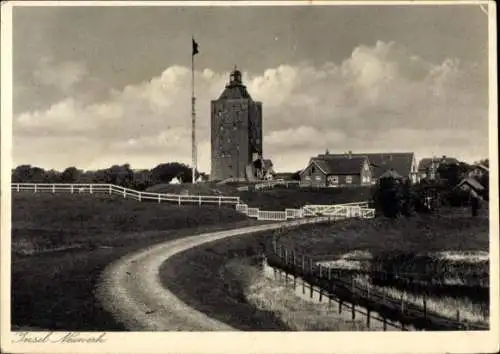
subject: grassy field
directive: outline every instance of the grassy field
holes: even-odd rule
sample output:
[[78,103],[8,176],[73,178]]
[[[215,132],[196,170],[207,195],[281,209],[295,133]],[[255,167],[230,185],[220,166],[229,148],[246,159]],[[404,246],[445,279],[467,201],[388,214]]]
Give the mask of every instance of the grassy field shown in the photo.
[[334,188],[323,189],[309,188],[301,188],[297,186],[284,187],[278,186],[271,189],[266,189],[258,191],[243,191],[238,193],[242,200],[250,206],[259,208],[263,210],[274,210],[281,211],[287,208],[299,208],[307,204],[338,204],[371,200],[372,192],[371,187]]
[[93,297],[94,286],[101,271],[111,262],[126,254],[156,243],[199,233],[242,227],[259,223],[235,212],[232,208],[180,206],[168,204],[144,203],[105,196],[52,194],[13,193],[12,210],[13,214],[12,233],[12,326],[18,329],[29,327],[52,330],[92,331],[103,330],[110,331],[123,330]]
[[147,236],[148,232],[166,231],[195,228],[239,222],[247,224],[253,222],[244,215],[236,212],[232,206],[214,206],[180,205],[165,203],[141,203],[133,200],[104,195],[38,194],[28,193],[14,193],[12,203],[12,252],[16,254],[30,254],[70,247],[94,248],[101,246],[116,246],[127,239]]
[[237,186],[227,185],[218,185],[212,182],[203,182],[205,183],[189,184],[158,184],[150,187],[145,190],[146,192],[157,193],[187,194],[194,195],[225,195],[227,196],[235,194],[237,190]]
[[450,251],[488,251],[489,243],[489,224],[486,218],[475,218],[459,213],[454,217],[447,215],[418,215],[408,218],[401,218],[393,220],[385,218],[378,218],[360,221],[355,219],[340,221],[330,224],[308,225],[278,234],[279,242],[289,247],[299,249],[304,253],[316,260],[329,260],[351,251],[368,251],[373,255],[407,252],[425,254],[429,252]]

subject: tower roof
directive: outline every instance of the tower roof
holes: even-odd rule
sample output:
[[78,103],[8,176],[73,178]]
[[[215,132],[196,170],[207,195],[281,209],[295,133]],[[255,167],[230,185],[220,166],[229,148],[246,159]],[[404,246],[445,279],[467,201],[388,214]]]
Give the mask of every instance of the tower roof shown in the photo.
[[230,74],[230,81],[226,86],[219,99],[252,99],[247,90],[245,85],[243,85],[242,78],[242,73],[238,70],[236,65],[234,69]]

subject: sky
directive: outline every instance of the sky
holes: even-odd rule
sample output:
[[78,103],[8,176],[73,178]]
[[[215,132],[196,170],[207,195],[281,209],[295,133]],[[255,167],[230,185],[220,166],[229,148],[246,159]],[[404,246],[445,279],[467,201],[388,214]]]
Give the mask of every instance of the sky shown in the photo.
[[177,161],[191,164],[191,36],[199,43],[199,54],[195,56],[197,109],[198,170],[210,173],[210,100],[218,98],[229,78],[229,73],[236,65],[243,73],[243,80],[251,96],[263,104],[263,156],[272,160],[277,171],[295,171],[305,167],[310,157],[325,152],[415,152],[417,158],[446,155],[472,162],[488,156],[488,17],[478,5],[413,6],[348,6],[140,7],[16,7],[13,11],[13,165],[27,164],[61,170],[71,165],[86,170],[128,163],[134,168],[152,168],[160,163]]

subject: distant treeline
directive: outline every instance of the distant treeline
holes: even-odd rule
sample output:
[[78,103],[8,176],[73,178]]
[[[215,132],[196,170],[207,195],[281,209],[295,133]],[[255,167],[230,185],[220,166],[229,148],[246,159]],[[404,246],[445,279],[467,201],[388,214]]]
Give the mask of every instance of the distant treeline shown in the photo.
[[[12,183],[107,183],[119,185],[129,188],[140,190],[144,190],[153,185],[164,183],[170,183],[174,178],[178,178],[184,183],[191,183],[192,179],[192,169],[187,165],[176,162],[162,163],[150,170],[146,169],[140,170],[132,170],[129,164],[119,165],[114,165],[109,168],[90,171],[81,170],[75,167],[68,167],[62,171],[50,170],[45,170],[42,168],[29,165],[21,165],[12,170]],[[200,178],[207,181],[209,177],[205,173],[196,171],[196,179]]]

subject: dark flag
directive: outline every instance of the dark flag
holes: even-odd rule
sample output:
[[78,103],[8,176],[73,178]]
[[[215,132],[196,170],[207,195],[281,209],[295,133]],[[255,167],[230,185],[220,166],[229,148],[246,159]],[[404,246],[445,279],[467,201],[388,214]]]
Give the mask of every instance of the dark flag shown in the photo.
[[198,46],[198,44],[194,39],[193,37],[192,42],[192,54],[193,56],[199,53]]

